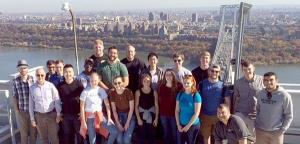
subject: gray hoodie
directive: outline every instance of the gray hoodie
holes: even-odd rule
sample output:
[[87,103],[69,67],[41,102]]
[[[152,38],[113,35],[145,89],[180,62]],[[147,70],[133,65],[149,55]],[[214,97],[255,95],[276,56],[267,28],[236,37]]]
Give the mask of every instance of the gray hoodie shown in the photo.
[[277,90],[272,92],[272,97],[270,98],[267,97],[267,92],[265,89],[261,90],[258,94],[257,105],[257,115],[255,123],[256,128],[258,128],[265,131],[279,131],[280,133],[284,133],[289,127],[292,121],[293,117],[293,106],[291,96],[286,90],[279,86]]

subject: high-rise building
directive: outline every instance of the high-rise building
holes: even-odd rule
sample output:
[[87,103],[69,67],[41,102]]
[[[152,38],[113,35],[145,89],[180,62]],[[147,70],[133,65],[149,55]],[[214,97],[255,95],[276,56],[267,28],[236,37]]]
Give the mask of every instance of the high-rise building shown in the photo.
[[161,12],[160,15],[160,20],[164,21],[168,21],[169,19],[169,14],[168,14]]
[[165,38],[168,34],[168,30],[166,26],[164,24],[159,30],[159,37],[161,38]]
[[160,19],[163,20],[164,18],[164,13],[162,12],[160,12]]
[[76,18],[76,24],[80,26],[82,25],[82,19],[80,18]]
[[197,13],[193,13],[192,16],[192,22],[198,22],[198,17]]
[[151,12],[150,11],[148,19],[150,22],[154,21],[154,14]]

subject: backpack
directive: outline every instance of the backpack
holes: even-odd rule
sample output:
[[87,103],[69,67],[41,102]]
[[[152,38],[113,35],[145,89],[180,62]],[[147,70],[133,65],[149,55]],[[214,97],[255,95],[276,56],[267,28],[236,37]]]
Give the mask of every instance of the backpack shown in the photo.
[[[179,94],[179,99],[180,101],[180,97],[182,96],[183,91],[180,91]],[[195,101],[195,95],[194,97],[195,93],[192,94],[193,98],[194,103]]]

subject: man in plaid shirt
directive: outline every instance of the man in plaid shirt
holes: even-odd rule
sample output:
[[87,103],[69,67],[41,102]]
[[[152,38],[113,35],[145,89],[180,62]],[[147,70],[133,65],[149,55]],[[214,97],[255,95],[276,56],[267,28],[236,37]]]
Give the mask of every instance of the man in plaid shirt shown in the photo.
[[[12,91],[13,89],[12,100],[15,111],[21,136],[21,144],[35,144],[36,142],[36,133],[37,135],[36,129],[31,124],[29,113],[29,88],[33,83],[33,77],[29,75],[28,74],[28,65],[26,61],[24,60],[19,60],[17,66],[20,75],[13,79],[12,82]],[[28,138],[29,135],[29,140]]]

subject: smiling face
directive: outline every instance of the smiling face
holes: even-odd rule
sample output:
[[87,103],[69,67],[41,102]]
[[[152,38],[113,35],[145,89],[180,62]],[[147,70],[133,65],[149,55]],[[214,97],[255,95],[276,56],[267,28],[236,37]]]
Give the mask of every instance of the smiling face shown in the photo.
[[230,112],[228,108],[226,107],[219,107],[217,111],[217,116],[222,122],[223,120],[223,122],[228,120],[230,116]]
[[18,70],[21,76],[26,76],[28,73],[28,67],[26,66],[20,66],[19,65]]
[[206,69],[210,68],[209,67],[210,60],[210,56],[206,55],[204,55],[200,57],[200,64],[201,68]]
[[121,77],[116,77],[118,78],[115,78],[113,82],[113,87],[114,85],[115,89],[119,89],[123,88],[123,82]]
[[277,89],[278,84],[278,80],[275,75],[270,75],[272,76],[264,76],[263,81],[264,86],[266,87],[267,91],[271,92]]
[[183,63],[183,59],[180,57],[176,57],[174,58],[173,59],[174,63],[176,67],[177,68],[181,68]]
[[245,78],[249,80],[253,78],[255,70],[255,68],[251,63],[248,67],[244,66],[242,66],[242,71],[245,77]]
[[158,60],[156,56],[151,56],[150,58],[149,56],[148,62],[151,68],[152,67],[156,67],[158,62]]
[[46,74],[44,70],[45,69],[38,69],[37,68],[36,72],[35,76],[36,74],[37,83],[42,85],[43,83],[44,85],[45,80],[45,76]]
[[171,82],[173,81],[174,77],[174,76],[171,71],[166,71],[165,76],[166,81]]
[[103,44],[97,43],[99,44],[94,44],[94,50],[96,55],[98,56],[102,56],[103,54],[104,47]]
[[50,74],[54,74],[55,72],[55,64],[51,64],[47,66],[48,70]]
[[143,87],[150,87],[151,85],[151,77],[150,76],[146,76],[142,78],[142,83]]
[[130,61],[134,60],[134,59],[136,52],[134,47],[132,46],[128,46],[126,52],[127,59]]
[[56,64],[56,70],[57,74],[61,75],[62,77],[63,73],[63,70],[64,64],[60,62]]
[[96,87],[98,86],[99,81],[99,77],[97,73],[92,73],[90,77],[90,83],[91,87],[95,88]]
[[109,58],[109,61],[114,62],[115,62],[115,61],[118,57],[118,50],[116,49],[110,49],[108,54]]
[[195,84],[192,79],[184,79],[183,84],[183,88],[184,86],[185,91],[191,91],[193,86],[195,85]]
[[64,71],[64,77],[66,80],[70,80],[74,78],[74,71],[72,67],[67,67],[69,68],[65,68]]
[[209,73],[209,79],[214,80],[218,79],[220,75],[220,67],[216,66],[216,67],[209,68],[208,75]]
[[86,62],[84,66],[85,72],[89,73],[92,72],[93,68],[93,65],[95,65],[91,62]]

